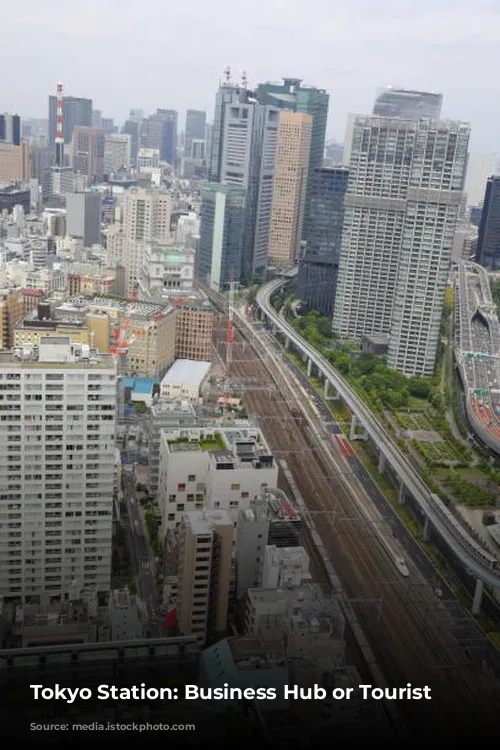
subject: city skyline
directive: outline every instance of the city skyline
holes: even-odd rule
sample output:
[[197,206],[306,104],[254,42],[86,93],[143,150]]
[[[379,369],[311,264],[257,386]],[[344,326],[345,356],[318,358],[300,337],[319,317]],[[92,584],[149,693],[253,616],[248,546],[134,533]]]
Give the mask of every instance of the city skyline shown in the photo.
[[[480,2],[472,9],[463,2],[457,4],[442,0],[439,5],[356,1],[349,9],[336,2],[328,4],[315,0],[306,9],[292,3],[285,19],[277,6],[265,4],[266,22],[259,31],[259,57],[240,51],[252,48],[248,24],[235,25],[228,20],[222,22],[216,7],[176,8],[174,17],[162,7],[151,6],[153,20],[137,24],[131,8],[109,4],[104,8],[87,4],[81,16],[67,20],[60,0],[51,0],[40,9],[29,0],[24,12],[11,20],[9,37],[3,40],[0,58],[6,68],[10,59],[20,59],[29,71],[30,88],[18,85],[23,66],[17,70],[16,80],[5,80],[3,108],[29,117],[46,116],[46,98],[61,78],[69,95],[91,97],[97,106],[122,124],[130,107],[140,106],[150,113],[162,106],[177,109],[183,121],[187,108],[206,109],[211,118],[213,87],[228,62],[238,78],[246,68],[250,87],[260,81],[279,80],[285,75],[298,75],[308,84],[326,88],[332,97],[327,135],[342,142],[348,113],[369,114],[375,90],[389,84],[445,94],[444,116],[472,122],[472,149],[482,151],[497,150],[494,76],[489,83],[487,70],[494,70],[493,57],[500,35],[500,15]],[[160,56],[161,45],[154,45],[166,24],[174,27],[167,61]],[[92,53],[81,66],[81,51],[92,34]],[[116,76],[102,75],[107,57],[115,61]],[[44,35],[44,57],[40,62],[34,35],[38,43]],[[128,38],[134,54],[124,56]],[[210,36],[215,43],[207,48],[204,42]],[[203,49],[203,61],[200,65],[199,49]]]

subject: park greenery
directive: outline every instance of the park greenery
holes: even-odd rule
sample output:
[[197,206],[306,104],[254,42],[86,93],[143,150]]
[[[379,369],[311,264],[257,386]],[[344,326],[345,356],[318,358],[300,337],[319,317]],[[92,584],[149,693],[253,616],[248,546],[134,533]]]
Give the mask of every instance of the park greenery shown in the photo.
[[500,316],[500,279],[490,279],[490,285],[493,301],[496,306],[497,312]]

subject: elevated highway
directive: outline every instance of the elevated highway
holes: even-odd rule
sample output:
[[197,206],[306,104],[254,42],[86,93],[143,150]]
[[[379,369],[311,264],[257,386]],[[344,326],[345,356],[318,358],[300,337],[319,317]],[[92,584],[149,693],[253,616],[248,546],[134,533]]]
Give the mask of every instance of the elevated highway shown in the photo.
[[[500,572],[497,559],[483,549],[435,494],[434,495],[410,463],[388,435],[386,430],[351,387],[326,359],[311,346],[281,317],[271,304],[271,296],[293,278],[293,272],[274,279],[260,288],[256,297],[256,303],[263,316],[272,326],[274,332],[280,332],[285,338],[286,342],[307,359],[309,375],[314,367],[318,374],[325,382],[325,394],[332,387],[353,414],[352,433],[358,424],[378,449],[380,457],[379,467],[382,472],[389,465],[400,481],[400,501],[404,502],[405,494],[411,495],[425,516],[424,538],[429,539],[432,532],[440,536],[459,561],[477,580],[476,588],[472,610],[474,614],[479,614],[484,584],[500,590]],[[236,317],[240,317],[242,313],[236,313]]]

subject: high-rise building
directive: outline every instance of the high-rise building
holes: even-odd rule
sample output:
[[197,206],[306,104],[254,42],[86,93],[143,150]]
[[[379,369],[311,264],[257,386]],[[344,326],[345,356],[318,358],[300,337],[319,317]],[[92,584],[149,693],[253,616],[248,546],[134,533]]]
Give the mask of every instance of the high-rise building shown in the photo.
[[339,274],[333,319],[333,331],[341,337],[357,340],[368,334],[385,334],[390,340],[388,363],[408,375],[432,375],[434,368],[445,292],[456,225],[460,209],[466,169],[470,126],[463,122],[361,116],[354,119],[344,223],[339,266]]
[[441,94],[401,89],[389,87],[377,95],[373,110],[373,115],[378,116],[387,117],[418,118],[429,117],[433,119],[439,119],[441,115],[442,102],[443,98]]
[[89,184],[102,176],[104,164],[104,135],[102,131],[93,128],[80,126],[74,126],[71,147],[72,166],[75,173],[86,177]]
[[245,89],[230,85],[221,87],[217,95],[209,171],[210,179],[224,185],[232,185],[246,190],[244,247],[241,268],[241,280],[248,282],[255,276],[264,277],[267,266],[270,222],[275,168],[275,160],[279,118],[279,108],[258,104],[253,93]]
[[141,268],[144,258],[145,244],[152,240],[168,243],[170,238],[171,198],[168,192],[156,189],[133,188],[125,192],[123,206],[123,264],[127,270],[126,290],[128,294],[135,289],[139,281]]
[[158,109],[156,113],[143,121],[144,147],[152,149],[158,149],[160,152],[160,159],[172,165],[176,165],[177,155],[177,135],[178,115],[177,111],[172,110]]
[[13,115],[5,113],[6,114],[0,114],[0,143],[4,143],[12,145],[19,146],[21,142],[21,124],[19,115]]
[[67,232],[68,236],[77,238],[82,240],[84,247],[90,248],[95,244],[100,244],[101,238],[101,198],[100,193],[88,192],[68,194],[66,198],[67,220]]
[[177,619],[180,635],[195,635],[202,644],[216,640],[226,632],[232,568],[233,523],[227,512],[222,510],[200,511],[185,512],[180,529],[178,581]]
[[305,202],[313,118],[309,114],[281,111],[279,122],[269,240],[269,263],[284,266],[294,262],[300,256],[300,243],[302,235]]
[[120,134],[114,133],[105,135],[104,140],[104,174],[109,175],[117,172],[121,169],[129,169],[131,165],[131,135],[124,133]]
[[[64,142],[68,144],[72,141],[74,126],[92,127],[92,100],[88,99],[68,96],[64,96],[63,101],[63,124]],[[49,125],[48,140],[51,145],[55,144],[56,131],[57,97],[51,95],[49,98]]]
[[240,279],[244,244],[246,191],[242,188],[217,184],[207,186],[202,192],[200,234],[196,255],[196,277],[218,291],[224,290],[234,274],[235,279]]
[[483,266],[495,270],[500,269],[500,176],[492,176],[487,181],[480,221],[476,252],[477,262]]
[[0,353],[0,380],[3,390],[11,395],[10,406],[1,406],[4,428],[0,431],[2,488],[0,500],[0,589],[4,596],[27,601],[44,594],[60,598],[67,596],[73,583],[98,592],[108,592],[110,587],[113,498],[115,479],[115,439],[116,367],[111,355],[98,355],[87,346],[73,343],[65,337],[48,337],[40,340],[38,349]]
[[29,142],[26,140],[22,140],[20,145],[15,145],[7,143],[0,143],[0,184],[4,183],[26,181],[30,178]]
[[310,191],[311,200],[307,227],[305,232],[306,244],[305,255],[299,260],[298,283],[298,296],[310,310],[316,310],[326,317],[332,318],[336,290],[344,211],[344,202],[348,181],[348,170],[341,167],[328,168],[322,167],[314,171]]
[[197,110],[187,109],[186,118],[184,140],[184,156],[190,158],[199,158],[193,153],[192,148],[193,140],[200,141],[205,141],[206,137],[206,112]]
[[[257,85],[256,95],[259,102],[286,110],[308,114],[313,117],[309,162],[308,184],[310,183],[314,169],[321,167],[325,153],[325,142],[329,100],[329,95],[326,90],[302,85],[301,79],[285,78],[282,83],[273,83],[269,82]],[[309,188],[307,188],[305,214],[305,220],[307,220],[310,199]]]

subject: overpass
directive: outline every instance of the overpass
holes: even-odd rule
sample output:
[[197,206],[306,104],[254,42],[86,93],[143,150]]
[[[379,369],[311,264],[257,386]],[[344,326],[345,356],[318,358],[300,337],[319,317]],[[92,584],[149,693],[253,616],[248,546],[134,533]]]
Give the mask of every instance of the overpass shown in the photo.
[[290,344],[307,360],[307,371],[310,376],[314,367],[325,383],[325,396],[333,389],[352,413],[351,440],[356,436],[355,432],[358,425],[363,428],[366,437],[370,438],[379,451],[379,469],[382,473],[388,465],[400,480],[399,501],[404,504],[405,494],[410,495],[418,505],[425,517],[424,540],[429,541],[431,531],[440,536],[455,556],[477,580],[472,609],[474,615],[480,612],[484,583],[500,590],[500,572],[497,559],[484,550],[459,522],[437,495],[432,493],[408,460],[391,439],[382,425],[352,388],[324,357],[305,341],[278,313],[273,307],[270,300],[272,295],[292,279],[295,273],[291,272],[274,279],[261,287],[257,293],[255,302],[263,317],[271,323],[274,332],[279,332],[284,336],[287,348]]

